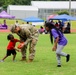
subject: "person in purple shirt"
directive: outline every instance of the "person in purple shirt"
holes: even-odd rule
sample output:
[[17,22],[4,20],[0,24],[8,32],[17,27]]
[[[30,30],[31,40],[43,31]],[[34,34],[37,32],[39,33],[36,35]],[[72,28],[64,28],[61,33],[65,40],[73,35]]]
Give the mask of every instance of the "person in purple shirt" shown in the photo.
[[56,51],[57,63],[58,61],[57,67],[61,67],[61,56],[62,56],[66,57],[66,61],[67,63],[70,59],[70,54],[69,54],[62,52],[62,51],[65,45],[66,47],[67,43],[67,40],[63,34],[61,30],[57,29],[53,24],[50,23],[52,22],[46,22],[44,26],[46,30],[50,33],[50,38],[52,45],[53,43],[53,37],[54,39],[54,44],[52,50],[55,51]]

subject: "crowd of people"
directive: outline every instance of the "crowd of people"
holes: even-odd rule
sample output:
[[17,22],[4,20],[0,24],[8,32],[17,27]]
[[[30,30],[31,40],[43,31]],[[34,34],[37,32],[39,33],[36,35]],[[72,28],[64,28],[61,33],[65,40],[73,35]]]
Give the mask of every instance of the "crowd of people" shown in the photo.
[[56,28],[60,29],[63,33],[70,33],[70,22],[64,21],[60,21],[60,20],[57,22],[53,22],[53,20],[49,21],[56,26]]
[[[58,20],[60,21],[56,22],[52,20],[48,22],[52,22],[50,23],[53,24],[56,28],[60,30],[64,33],[70,33],[70,25],[71,27],[70,22],[66,22],[65,20],[65,22]],[[40,26],[39,33],[42,34],[48,34],[48,33],[44,27],[42,26]]]

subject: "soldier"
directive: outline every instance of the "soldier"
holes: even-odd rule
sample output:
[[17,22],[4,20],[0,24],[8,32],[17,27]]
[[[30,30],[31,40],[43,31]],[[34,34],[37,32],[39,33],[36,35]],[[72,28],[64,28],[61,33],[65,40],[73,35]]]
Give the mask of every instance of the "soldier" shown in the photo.
[[11,28],[11,32],[14,33],[16,33],[20,38],[20,40],[24,42],[24,44],[21,50],[22,56],[22,60],[21,58],[22,61],[26,60],[26,50],[29,43],[29,58],[28,62],[32,62],[35,56],[35,47],[37,43],[39,34],[38,30],[33,26],[31,25],[26,25],[25,27],[13,25]]

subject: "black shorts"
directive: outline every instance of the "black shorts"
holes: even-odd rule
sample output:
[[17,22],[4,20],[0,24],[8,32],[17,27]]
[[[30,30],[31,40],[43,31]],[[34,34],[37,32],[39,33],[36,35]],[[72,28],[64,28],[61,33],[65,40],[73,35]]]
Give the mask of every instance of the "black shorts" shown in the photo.
[[7,54],[5,55],[10,56],[11,54],[14,55],[16,54],[16,51],[14,50],[7,50]]

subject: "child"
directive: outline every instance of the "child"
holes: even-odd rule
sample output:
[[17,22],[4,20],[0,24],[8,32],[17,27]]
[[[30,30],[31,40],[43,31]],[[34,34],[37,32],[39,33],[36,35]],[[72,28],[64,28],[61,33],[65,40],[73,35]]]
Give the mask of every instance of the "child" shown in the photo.
[[[7,53],[4,57],[0,62],[4,62],[5,59],[12,54],[13,56],[13,61],[15,61],[16,53],[16,49],[15,48],[16,42],[21,42],[19,40],[15,39],[13,35],[11,34],[10,33],[7,37],[8,40],[10,40],[7,47]],[[17,49],[17,51],[18,51],[18,50]]]
[[55,51],[56,51],[57,61],[58,62],[57,67],[61,67],[61,56],[67,57],[66,58],[66,62],[68,62],[70,58],[70,55],[63,52],[62,51],[62,50],[67,43],[67,39],[66,39],[61,31],[57,29],[54,25],[49,22],[46,22],[45,24],[45,28],[49,33],[50,31],[50,38],[51,36],[50,40],[51,38],[51,43],[53,43],[53,36],[54,38],[54,44],[52,50]]

